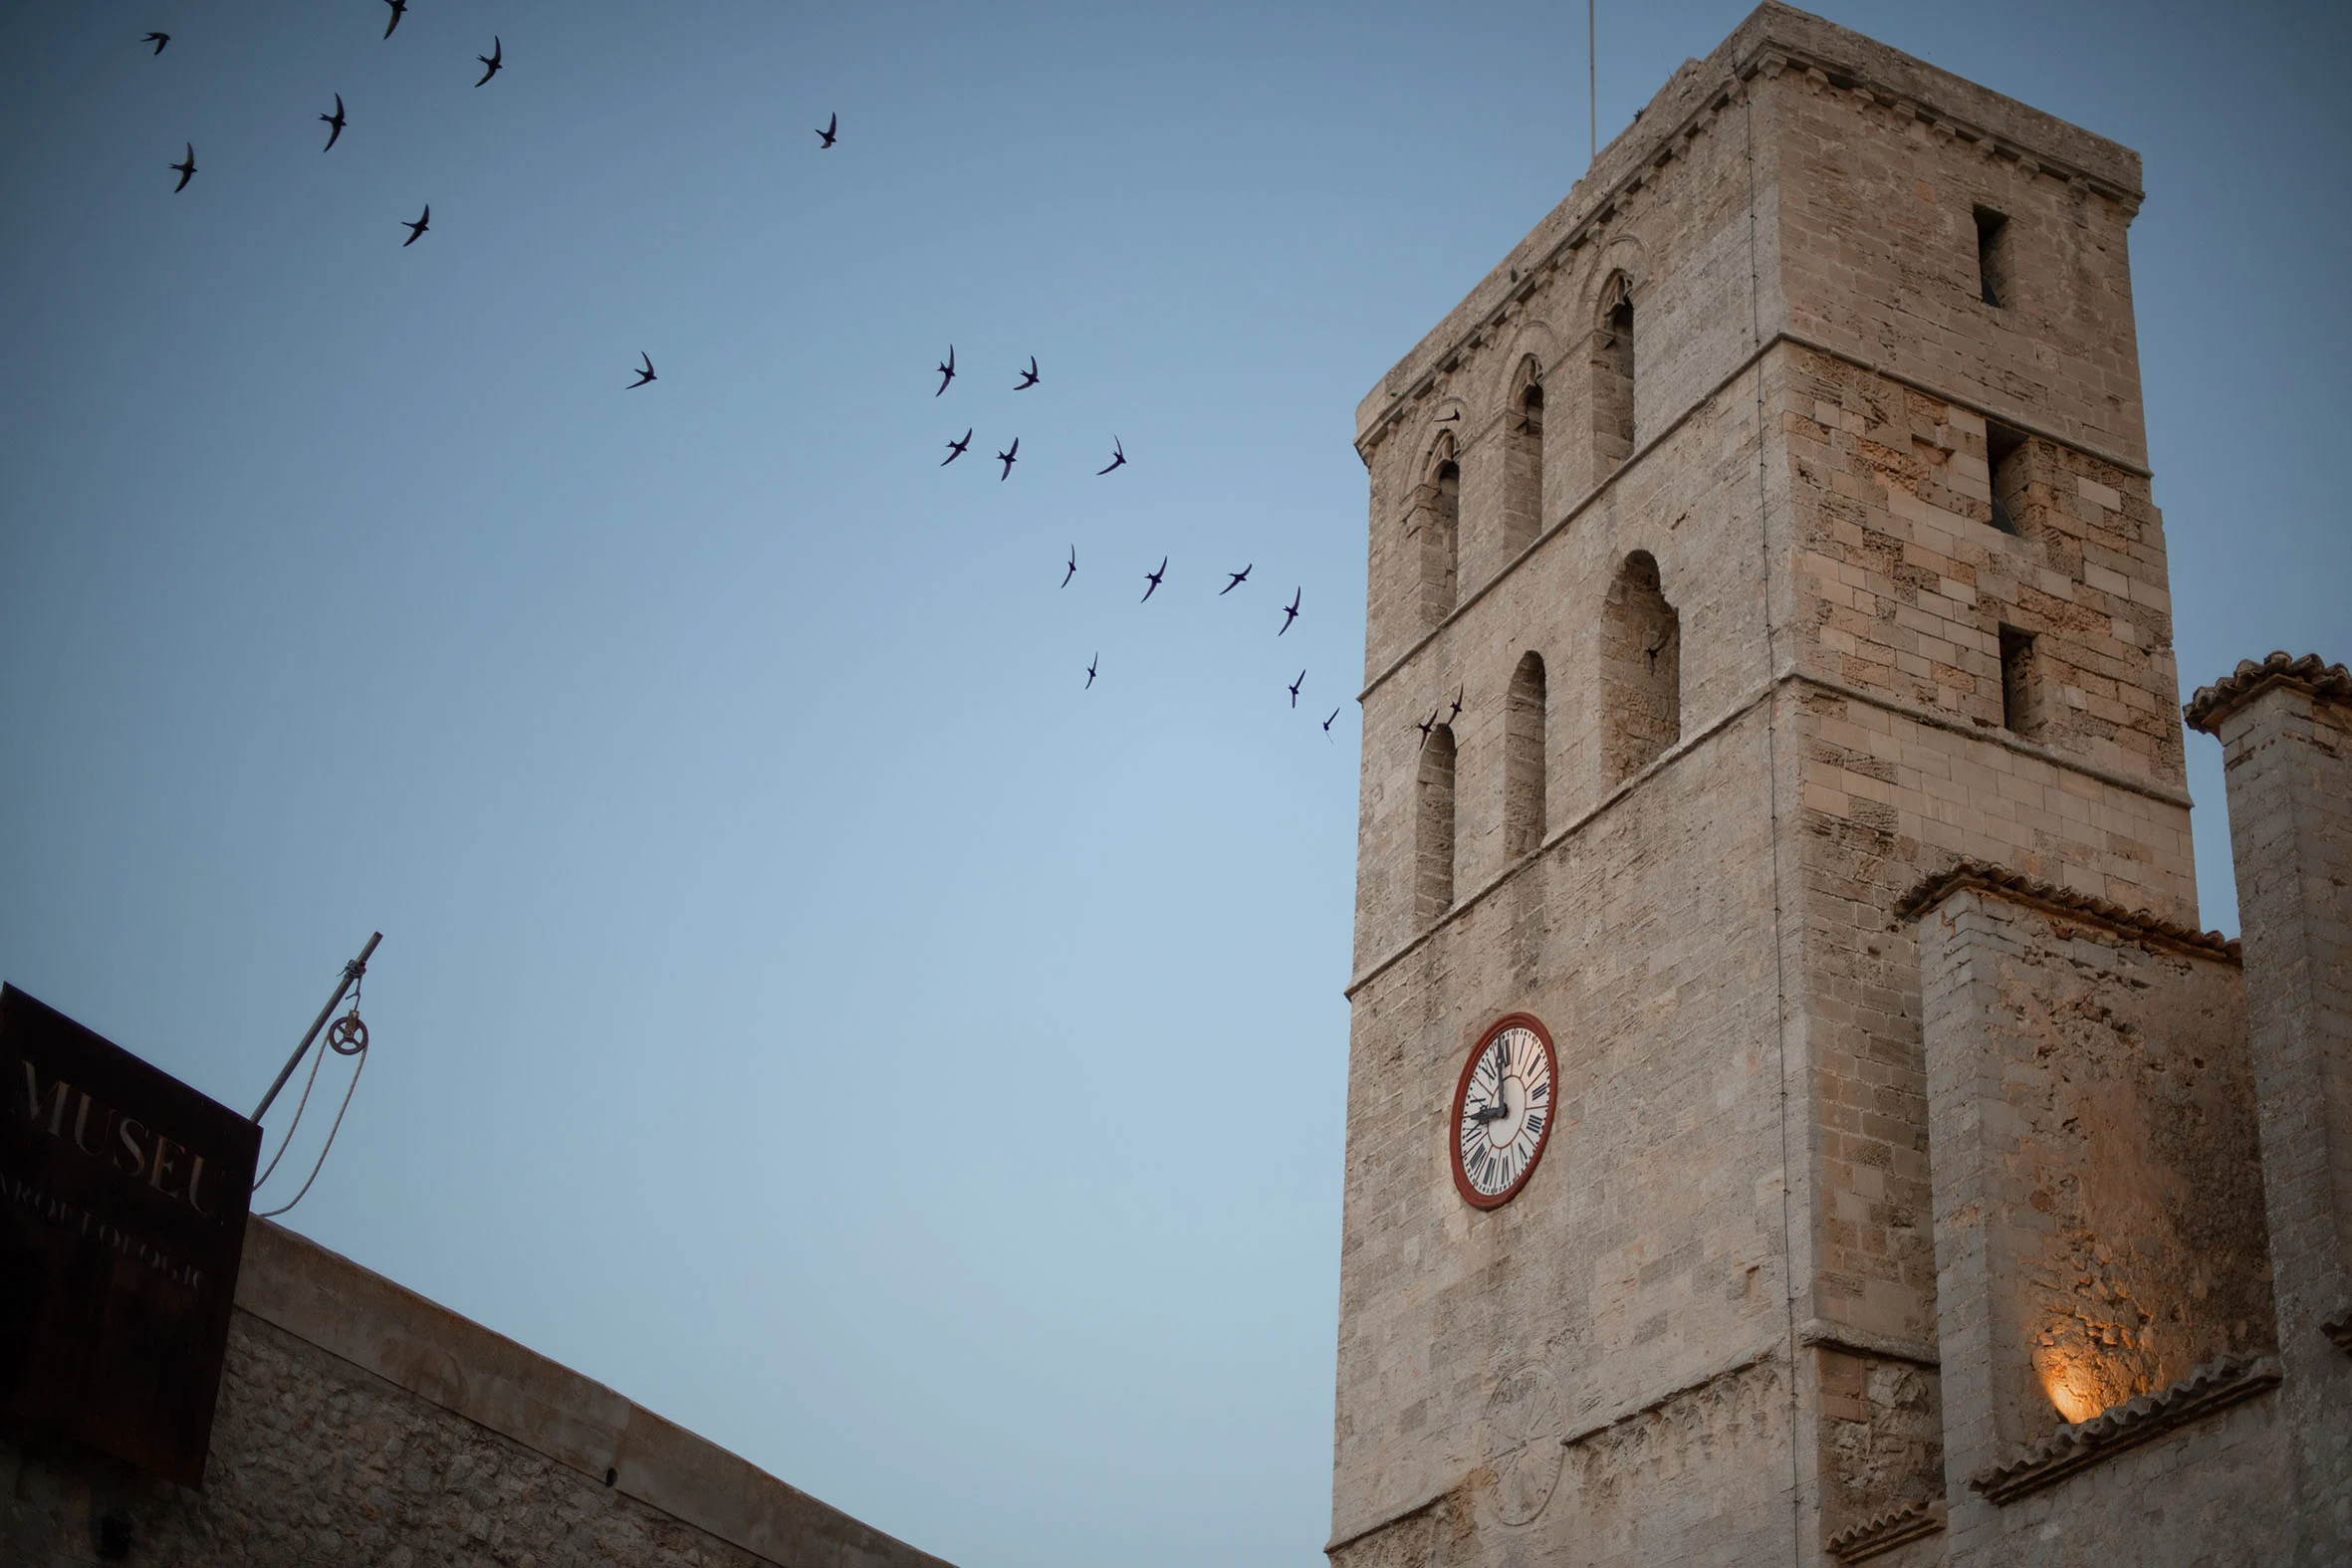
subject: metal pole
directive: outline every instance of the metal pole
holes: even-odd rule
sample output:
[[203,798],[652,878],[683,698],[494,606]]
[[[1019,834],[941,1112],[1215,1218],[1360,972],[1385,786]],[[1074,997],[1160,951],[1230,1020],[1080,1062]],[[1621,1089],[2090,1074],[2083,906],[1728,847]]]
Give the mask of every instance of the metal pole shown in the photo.
[[1588,0],[1588,107],[1590,117],[1590,149],[1587,162],[1597,161],[1597,82],[1595,12],[1597,0]]
[[363,975],[367,962],[381,939],[381,932],[372,934],[356,958],[347,963],[338,986],[265,1095],[250,1119],[258,1124],[286,1084],[328,1020],[353,984]]

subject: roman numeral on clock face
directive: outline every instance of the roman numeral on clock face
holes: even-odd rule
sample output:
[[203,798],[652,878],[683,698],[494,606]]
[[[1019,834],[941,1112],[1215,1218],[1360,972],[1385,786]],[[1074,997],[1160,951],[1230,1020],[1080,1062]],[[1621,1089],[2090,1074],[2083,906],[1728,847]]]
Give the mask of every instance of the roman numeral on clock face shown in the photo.
[[1522,1017],[1509,1019],[1485,1036],[1465,1066],[1456,1098],[1456,1176],[1466,1195],[1481,1207],[1493,1207],[1514,1195],[1542,1153],[1550,1124],[1554,1060],[1550,1042],[1537,1025]]

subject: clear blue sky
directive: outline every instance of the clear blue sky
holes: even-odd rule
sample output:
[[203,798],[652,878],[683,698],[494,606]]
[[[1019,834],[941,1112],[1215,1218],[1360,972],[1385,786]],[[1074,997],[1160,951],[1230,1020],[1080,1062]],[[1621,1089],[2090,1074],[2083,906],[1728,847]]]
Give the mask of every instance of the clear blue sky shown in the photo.
[[[1585,164],[1584,15],[1575,5],[925,6],[418,0],[388,43],[379,2],[102,1],[0,8],[0,318],[10,370],[0,385],[0,974],[235,1106],[250,1108],[351,951],[386,932],[365,996],[377,1045],[348,1127],[297,1229],[618,1389],[877,1525],[973,1568],[1314,1563],[1325,1535],[1361,643],[1364,478],[1348,440],[1361,393],[1563,194]],[[2173,552],[2179,662],[2191,687],[2274,646],[2352,657],[2352,543],[2341,485],[2352,144],[2339,94],[2352,39],[2342,7],[1835,4],[1830,16],[2140,149],[2151,196],[2132,236],[2152,449]],[[1741,5],[1601,6],[1601,134],[1739,22]],[[2207,921],[2234,929],[2214,746],[2192,737]],[[964,375],[939,399],[930,367],[952,340]],[[176,197],[166,167],[192,139],[200,172]],[[472,87],[495,32],[508,69]],[[351,129],[320,152],[335,92]],[[660,381],[622,392],[641,349]],[[1011,482],[985,457],[1021,437]]]

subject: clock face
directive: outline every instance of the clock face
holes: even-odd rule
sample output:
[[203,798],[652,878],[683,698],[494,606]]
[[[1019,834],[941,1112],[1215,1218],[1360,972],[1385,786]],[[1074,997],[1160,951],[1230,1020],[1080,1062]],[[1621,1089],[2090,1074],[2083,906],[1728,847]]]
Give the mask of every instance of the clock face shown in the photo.
[[1493,1209],[1511,1200],[1527,1182],[1546,1144],[1554,1114],[1555,1062],[1552,1044],[1541,1023],[1528,1014],[1511,1014],[1492,1025],[1464,1066],[1454,1103],[1453,1172],[1459,1193],[1476,1208]]

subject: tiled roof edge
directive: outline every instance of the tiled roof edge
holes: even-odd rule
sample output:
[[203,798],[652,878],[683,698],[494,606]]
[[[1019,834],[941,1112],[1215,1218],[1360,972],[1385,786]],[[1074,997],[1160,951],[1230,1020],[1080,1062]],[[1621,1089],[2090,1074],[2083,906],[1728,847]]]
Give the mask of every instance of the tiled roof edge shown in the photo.
[[2283,1375],[2276,1357],[2264,1356],[2221,1356],[2199,1366],[2186,1377],[2158,1393],[2140,1396],[2078,1424],[2065,1426],[2019,1452],[2011,1460],[1980,1470],[1968,1485],[1999,1505],[2042,1488],[2108,1455],[2148,1441],[2199,1418],[2276,1386]]
[[1949,1510],[1943,1497],[1906,1503],[1832,1535],[1826,1544],[1828,1553],[1845,1563],[1858,1562],[1909,1541],[1945,1529]]
[[2016,901],[2037,905],[2055,913],[2093,919],[2126,935],[2162,940],[2199,953],[2234,960],[2240,958],[2239,941],[2159,917],[2146,910],[2127,910],[2120,905],[1978,860],[1962,859],[1918,883],[1895,904],[1894,915],[1899,920],[1915,920],[1960,888],[1975,888]]
[[2273,685],[2291,685],[2317,698],[2352,704],[2352,674],[2343,663],[2324,664],[2315,653],[2292,657],[2278,649],[2258,663],[2242,659],[2231,674],[2210,685],[2202,686],[2183,709],[2184,720],[2190,727],[2214,736],[2222,719],[2255,695]]

